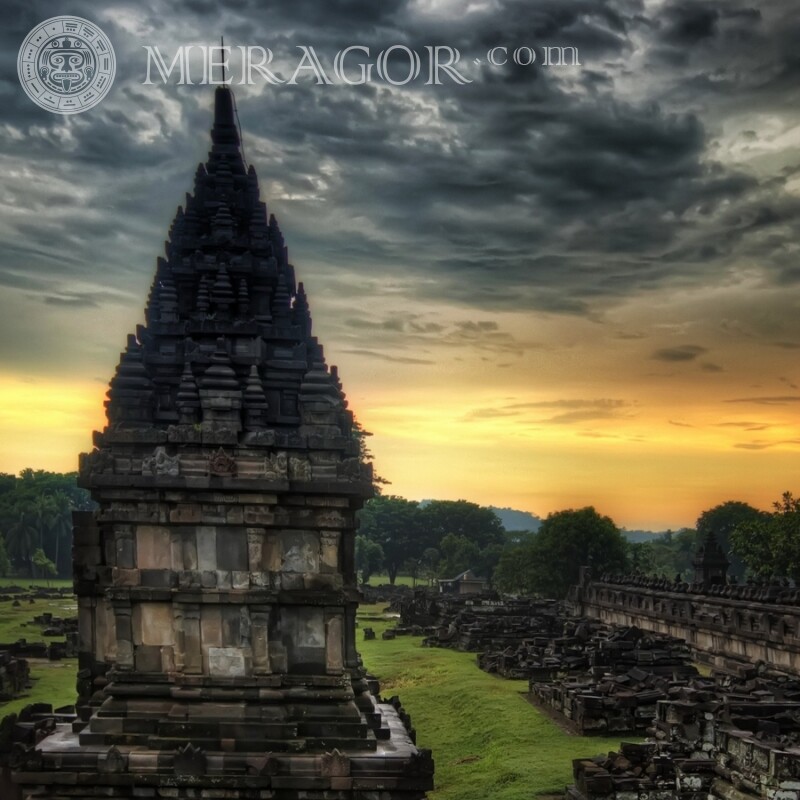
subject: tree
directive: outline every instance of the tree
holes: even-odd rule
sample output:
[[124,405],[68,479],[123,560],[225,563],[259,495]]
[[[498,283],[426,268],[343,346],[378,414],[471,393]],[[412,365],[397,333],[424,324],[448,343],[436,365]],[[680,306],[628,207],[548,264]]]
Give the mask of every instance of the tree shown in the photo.
[[635,573],[646,574],[652,574],[658,572],[654,542],[626,542],[627,556],[627,560],[631,570]]
[[724,552],[728,555],[730,562],[729,573],[739,579],[745,578],[746,565],[738,553],[732,552],[731,541],[731,534],[738,528],[744,528],[750,524],[765,521],[770,517],[768,513],[757,509],[744,502],[734,501],[729,501],[702,512],[697,521],[697,533],[702,540],[709,533],[713,533]]
[[12,568],[10,560],[8,556],[4,537],[0,535],[0,576],[7,577],[12,574]]
[[384,554],[381,546],[362,535],[355,536],[355,563],[356,569],[361,575],[361,583],[367,584],[371,576],[381,568],[384,560]]
[[384,558],[384,565],[387,571],[390,583],[394,585],[399,569],[409,559],[419,559],[431,540],[421,522],[419,503],[390,495],[371,498],[359,513],[359,533],[382,547]]
[[49,578],[57,574],[56,566],[46,555],[42,549],[38,548],[33,554],[31,561],[34,566],[47,578],[47,583],[49,587]]
[[733,551],[753,573],[760,577],[787,576],[796,581],[800,581],[800,501],[787,491],[782,496],[781,500],[773,503],[773,513],[761,515],[739,525],[730,534]]
[[491,544],[480,551],[477,565],[477,573],[485,577],[492,584],[494,575],[505,547],[500,544]]
[[463,537],[477,546],[480,551],[493,544],[505,544],[507,535],[500,520],[492,510],[464,500],[456,501],[430,501],[422,509],[424,524],[431,536],[434,547],[439,547],[443,538],[449,534]]
[[493,581],[496,588],[503,592],[518,595],[527,595],[537,593],[536,582],[538,558],[535,536],[526,539],[517,544],[506,547],[501,554],[498,564],[494,572]]
[[433,585],[434,580],[439,576],[440,572],[439,567],[441,560],[439,551],[435,548],[429,548],[425,549],[420,560],[420,576],[427,579],[429,585]]
[[41,547],[49,558],[55,562],[60,574],[69,575],[71,567],[72,510],[92,510],[95,505],[87,491],[77,486],[75,473],[62,474],[30,469],[25,469],[16,477],[0,473],[0,528],[5,534],[8,553],[17,567],[32,575],[34,568],[30,558],[37,547]]
[[382,495],[383,487],[392,483],[374,471],[374,457],[367,443],[368,438],[372,436],[372,432],[365,430],[359,421],[353,416],[353,423],[351,433],[352,438],[358,443],[359,457],[362,463],[368,463],[373,464],[373,476],[372,480],[374,492],[376,496]]
[[526,577],[526,583],[530,590],[542,595],[560,598],[565,596],[570,586],[577,582],[581,565],[590,566],[595,574],[610,571],[624,571],[626,567],[626,545],[624,537],[609,517],[599,515],[592,506],[576,510],[564,510],[550,514],[544,521],[538,533],[529,546],[532,550],[526,555],[529,573]]
[[477,567],[481,552],[476,544],[465,536],[449,533],[441,540],[440,547],[442,558],[441,573],[448,578],[452,578],[471,568]]
[[53,516],[49,532],[49,537],[52,543],[53,551],[52,560],[59,574],[69,574],[71,567],[72,505],[70,499],[66,493],[60,490],[52,495],[51,500],[53,511]]
[[32,557],[37,547],[38,535],[33,516],[31,512],[22,511],[11,525],[7,532],[7,545],[8,553],[14,561],[28,570],[30,575],[33,576],[33,566]]

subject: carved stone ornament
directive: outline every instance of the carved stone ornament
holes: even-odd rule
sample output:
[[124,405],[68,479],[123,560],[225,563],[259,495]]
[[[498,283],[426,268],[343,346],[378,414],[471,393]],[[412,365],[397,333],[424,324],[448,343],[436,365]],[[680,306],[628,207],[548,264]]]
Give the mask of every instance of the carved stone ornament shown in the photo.
[[209,457],[208,465],[209,473],[214,476],[235,476],[237,473],[237,466],[235,458],[227,454],[221,446],[220,448]]
[[287,454],[284,452],[278,452],[265,458],[264,471],[264,477],[268,479],[277,480],[283,480],[287,478],[288,463]]
[[295,457],[289,457],[289,477],[294,480],[311,480],[312,475],[310,462],[306,459]]
[[200,748],[196,747],[190,742],[175,751],[174,764],[173,768],[176,775],[201,775],[205,774],[206,766],[206,753]]
[[81,454],[79,460],[79,471],[82,477],[91,474],[113,474],[114,470],[114,458],[111,452],[105,449],[97,449],[89,453]]
[[179,455],[171,456],[167,455],[165,448],[159,445],[155,450],[152,456],[143,459],[142,466],[142,472],[145,474],[151,474],[161,476],[177,477],[180,471],[179,460]]

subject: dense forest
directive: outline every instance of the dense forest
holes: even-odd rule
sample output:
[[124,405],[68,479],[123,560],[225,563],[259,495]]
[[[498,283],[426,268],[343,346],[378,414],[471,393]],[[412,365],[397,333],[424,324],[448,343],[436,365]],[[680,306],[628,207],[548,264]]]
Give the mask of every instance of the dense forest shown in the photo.
[[94,507],[88,492],[78,487],[76,481],[77,473],[56,473],[39,470],[25,469],[17,476],[0,472],[0,576],[44,577],[55,576],[67,579],[71,574],[72,521],[71,516],[73,510],[89,510]]
[[511,593],[562,597],[577,579],[580,566],[589,565],[595,574],[614,572],[691,579],[693,557],[704,538],[712,533],[729,557],[729,577],[736,581],[764,579],[774,575],[800,580],[800,502],[787,492],[769,513],[742,502],[730,501],[701,512],[694,528],[685,528],[630,540],[611,519],[590,507],[553,512],[532,531],[506,531],[494,510],[465,501],[413,501],[397,496],[379,496],[369,501],[361,513],[361,524],[356,541],[357,568],[364,583],[375,574],[385,572],[392,584],[400,573],[431,584],[438,578],[451,578],[469,568],[500,590]]

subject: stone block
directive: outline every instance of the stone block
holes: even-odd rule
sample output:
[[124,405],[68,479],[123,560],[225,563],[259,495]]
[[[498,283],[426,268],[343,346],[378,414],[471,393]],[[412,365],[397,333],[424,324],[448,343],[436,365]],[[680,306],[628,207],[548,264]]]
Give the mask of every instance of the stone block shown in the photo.
[[203,522],[203,516],[200,504],[195,503],[179,505],[174,509],[169,512],[169,521],[172,523],[197,524]]
[[288,672],[288,654],[287,649],[283,642],[272,639],[269,646],[269,659],[272,672],[280,673],[284,673]]
[[134,655],[134,663],[136,671],[141,672],[160,672],[162,663],[161,647],[144,645],[135,646]]
[[281,544],[279,535],[269,532],[264,540],[263,569],[270,572],[277,572],[281,570],[282,557]]
[[115,547],[116,553],[115,558],[115,562],[118,567],[126,569],[132,569],[136,567],[135,545],[133,535],[133,530],[132,526],[115,526],[114,535]]
[[279,621],[279,631],[271,634],[270,641],[280,640],[286,648],[290,669],[299,666],[306,670],[324,672],[326,660],[325,647],[325,629],[322,610],[317,607],[281,607],[278,617]]
[[201,623],[201,628],[202,644],[204,648],[212,646],[221,647],[223,643],[222,623],[220,607],[215,605],[207,605],[202,608],[200,617]]
[[340,534],[337,532],[323,532],[320,537],[320,572],[334,572],[338,571],[339,565],[339,540]]
[[139,570],[140,582],[141,585],[153,588],[168,589],[177,585],[177,573],[166,569],[146,569]]
[[275,515],[266,507],[258,505],[250,505],[243,508],[243,524],[248,525],[271,525],[275,523]]
[[216,551],[217,569],[226,570],[248,570],[248,543],[247,534],[244,528],[226,528],[217,530],[216,543]]
[[199,570],[198,561],[197,536],[196,530],[182,531],[183,552],[182,553],[182,568],[186,570]]
[[196,529],[196,539],[198,568],[202,571],[215,570],[218,568],[217,563],[217,529],[213,526],[201,526]]
[[340,671],[343,667],[343,623],[341,617],[337,616],[330,619],[326,622],[326,666],[329,671]]
[[285,531],[280,536],[282,559],[280,568],[282,572],[289,572],[306,573],[319,571],[319,555],[320,551],[318,535],[312,532],[292,531]]
[[222,641],[221,643],[223,647],[235,647],[241,644],[241,614],[239,606],[222,606],[220,610],[221,616],[221,627]]
[[134,605],[132,612],[133,642],[137,644],[159,646],[174,644],[174,637],[172,604],[165,602],[146,602]]
[[217,575],[216,571],[210,570],[205,570],[200,573],[201,584],[202,588],[215,588],[217,585]]
[[140,584],[140,579],[139,570],[135,569],[125,569],[114,567],[112,570],[112,578],[114,585],[122,587],[125,586],[136,586]]
[[241,648],[231,647],[210,647],[208,650],[208,666],[210,675],[217,677],[245,677],[247,673],[245,655]]
[[169,673],[174,672],[176,667],[175,658],[175,648],[171,646],[166,646],[161,648],[161,671]]

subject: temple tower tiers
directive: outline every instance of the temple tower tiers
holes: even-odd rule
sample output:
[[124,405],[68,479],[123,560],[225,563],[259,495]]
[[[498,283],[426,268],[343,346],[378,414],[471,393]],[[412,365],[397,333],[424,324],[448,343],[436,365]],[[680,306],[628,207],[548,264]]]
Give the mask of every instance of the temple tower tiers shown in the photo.
[[217,88],[209,160],[197,168],[193,192],[177,212],[151,287],[143,324],[129,337],[108,392],[106,429],[95,435],[93,451],[81,457],[80,482],[99,504],[95,514],[76,514],[74,562],[81,639],[78,716],[17,756],[15,780],[38,798],[326,798],[422,798],[433,783],[430,752],[417,750],[406,714],[373,695],[356,653],[355,616],[358,599],[354,561],[355,513],[372,493],[371,468],[360,460],[345,396],[314,335],[304,285],[297,282],[279,226],[260,198],[256,171],[243,163],[230,90]]

